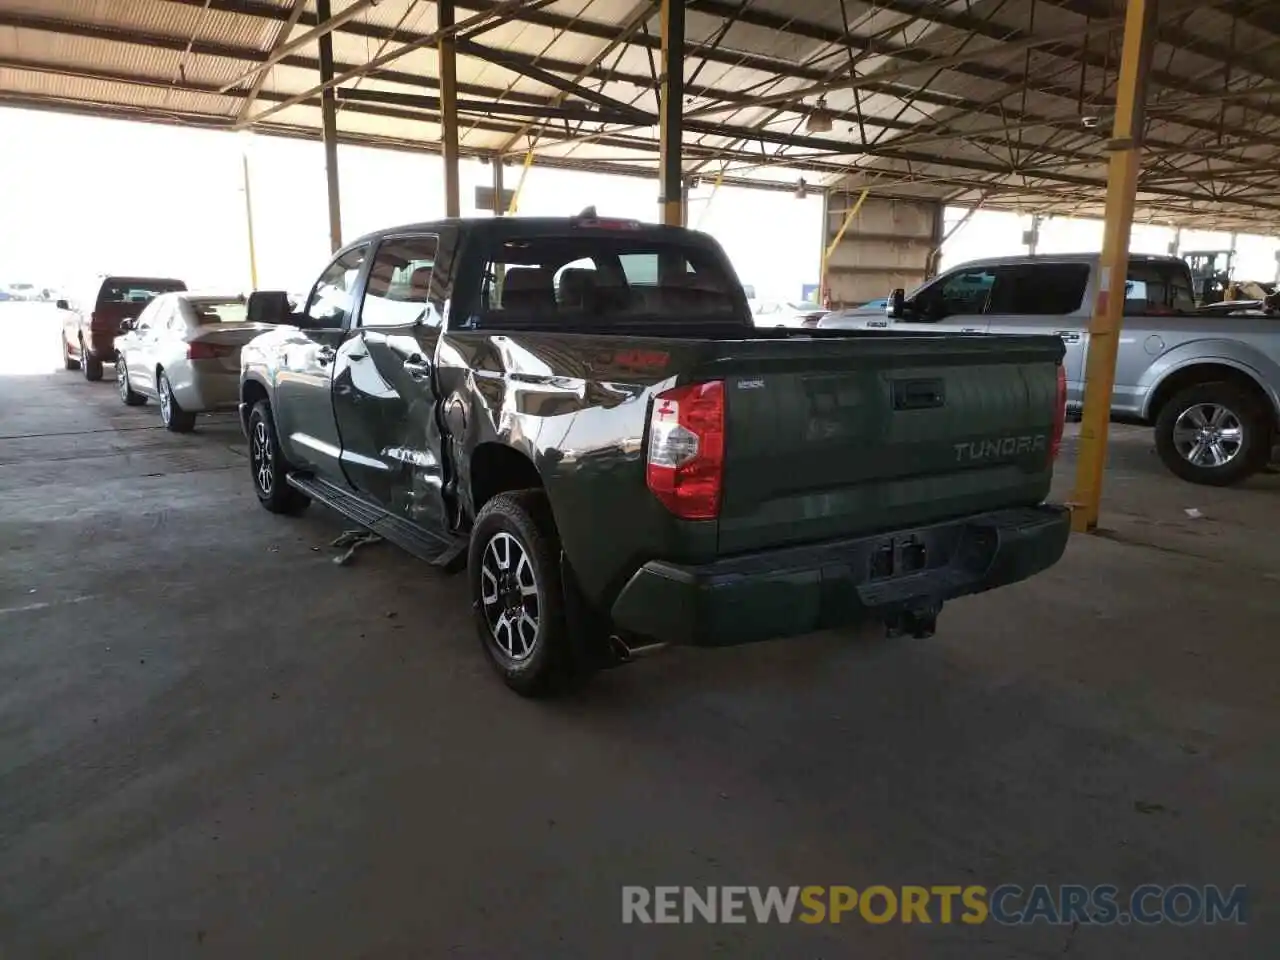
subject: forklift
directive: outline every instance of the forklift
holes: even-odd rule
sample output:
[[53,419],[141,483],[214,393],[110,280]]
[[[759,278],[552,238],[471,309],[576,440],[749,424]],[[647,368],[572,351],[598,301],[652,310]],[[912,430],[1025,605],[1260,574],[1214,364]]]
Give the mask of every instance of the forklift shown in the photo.
[[1188,266],[1192,275],[1194,295],[1198,307],[1222,302],[1226,297],[1227,289],[1230,284],[1235,250],[1211,250],[1209,251],[1187,251],[1180,254]]

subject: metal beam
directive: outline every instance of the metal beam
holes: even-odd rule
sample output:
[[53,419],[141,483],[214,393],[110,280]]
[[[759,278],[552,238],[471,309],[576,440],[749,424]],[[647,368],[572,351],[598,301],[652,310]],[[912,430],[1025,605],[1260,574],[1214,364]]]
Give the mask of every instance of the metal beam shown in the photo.
[[437,26],[440,37],[438,48],[441,95],[441,140],[444,171],[445,217],[455,218],[461,216],[459,168],[459,134],[456,80],[456,38],[448,31],[455,26],[454,0],[436,0],[438,20]]
[[[557,107],[518,103],[505,103],[497,100],[483,101],[459,99],[456,104],[459,115],[484,116],[488,115],[540,119],[555,119],[586,122],[623,123],[629,119],[591,108],[584,104]],[[337,88],[338,99],[343,102],[381,103],[422,109],[437,112],[441,111],[441,98],[433,96],[401,93],[391,91],[348,88]]]
[[[317,17],[320,21],[315,27],[294,39],[279,45],[264,61],[220,87],[220,92],[225,92],[268,70],[286,56],[317,40],[326,41],[331,45],[330,34],[348,21],[353,19],[375,4],[380,0],[356,0],[336,16],[332,16],[328,13],[330,6],[327,0],[317,0]],[[290,16],[296,24],[297,17]]]
[[[181,47],[181,40],[85,24],[0,13],[0,25],[45,30],[166,48]],[[756,57],[743,57],[723,51],[712,51],[695,44],[686,44],[686,55],[777,73],[784,76],[814,80],[829,79],[829,73]],[[652,88],[648,77],[593,65],[583,66],[542,56],[536,60],[550,70],[633,84],[644,89]],[[985,108],[964,99],[928,91],[915,93],[917,101],[937,106],[969,111],[1002,120],[1037,119],[1028,114]],[[280,21],[287,16],[284,10],[248,0],[213,0],[209,8]],[[392,38],[402,42],[415,42],[423,36],[352,21],[341,30],[365,37]],[[253,61],[263,59],[261,52],[198,41],[193,52]],[[750,104],[751,92],[702,87],[687,89],[687,96]],[[413,85],[433,85],[435,80],[378,68],[367,75]],[[610,29],[587,21],[564,21],[574,29],[592,37]],[[902,95],[893,85],[876,83],[865,89],[896,96]],[[315,70],[314,62],[290,56],[280,63]],[[911,129],[911,124],[879,118],[874,124],[893,129]],[[657,37],[637,35],[630,42],[643,46],[657,43]],[[459,91],[490,97],[491,92],[474,87],[459,85]],[[527,15],[530,20],[541,23],[547,16],[560,23],[553,15],[537,11]],[[802,24],[804,37],[831,31]],[[1218,134],[1217,123],[1197,123],[1195,128]],[[512,93],[508,98],[534,103],[539,99],[529,95]],[[1175,143],[1150,141],[1152,147],[1176,150]],[[203,6],[203,0],[167,0],[167,2]],[[286,103],[274,98],[280,109],[303,101],[291,99]],[[838,113],[838,120],[857,121],[853,114]],[[472,6],[493,5],[487,0],[467,0]],[[1055,146],[1046,149],[1056,155],[1071,156]],[[518,140],[518,136],[503,147],[507,154]],[[633,29],[636,19],[629,21],[624,33]],[[509,51],[508,56],[536,59]],[[1067,95],[1067,91],[1053,91],[1053,95]],[[300,22],[315,18],[307,13]],[[358,69],[344,66],[341,71]],[[1263,142],[1277,139],[1262,137]]]
[[364,65],[350,69],[315,87],[294,96],[271,108],[243,121],[242,125],[249,125],[260,122],[267,117],[316,95],[331,87],[370,73],[414,50],[433,45],[438,47],[441,39],[453,36],[480,26],[495,18],[507,16],[523,8],[545,5],[549,0],[502,0],[486,11],[464,19],[434,32],[420,37],[395,49],[372,59]]
[[[282,24],[277,32],[271,56],[281,52],[291,33],[307,6],[308,0],[295,0],[287,20]],[[236,119],[243,119],[250,111],[270,74],[269,70],[264,69],[259,71],[247,95],[242,102]],[[284,52],[276,63],[286,58],[288,54]]]
[[652,125],[656,119],[653,115],[630,104],[605,95],[539,67],[522,58],[510,56],[507,52],[460,39],[457,43],[457,52],[481,59],[539,82],[603,107],[623,119],[617,122],[646,125]]
[[1107,450],[1111,406],[1128,271],[1130,234],[1142,156],[1142,137],[1145,126],[1144,110],[1151,56],[1154,45],[1157,0],[1128,0],[1120,73],[1117,82],[1117,105],[1112,137],[1101,267],[1093,316],[1090,323],[1085,374],[1085,394],[1080,433],[1075,490],[1072,499],[1072,529],[1081,532],[1094,530],[1098,522]]
[[685,0],[662,0],[660,11],[661,40],[659,179],[659,198],[661,222],[670,226],[683,226],[685,219],[685,191],[682,161],[683,129],[685,11]]
[[[337,149],[336,98],[332,86],[327,86],[333,78],[332,36],[327,32],[319,37],[319,71],[322,85],[321,102],[322,124],[322,140],[324,149],[330,244],[335,253],[342,245],[341,211]],[[317,14],[323,22],[329,20],[330,0],[316,0]]]
[[[902,47],[762,10],[736,7],[724,0],[686,0],[689,9],[793,35],[881,55],[918,62],[931,57],[928,51],[910,46]],[[990,20],[981,19],[970,14],[944,12],[935,4],[922,5],[920,0],[877,0],[876,9],[897,12],[997,39],[1018,39],[1024,35]],[[686,55],[729,66],[761,71],[783,77],[819,81],[826,79],[821,72],[776,60],[731,51],[713,49],[705,44],[687,44]],[[609,40],[611,46],[619,41],[618,27],[544,11],[534,5],[520,10],[513,19],[579,35]],[[1030,77],[974,63],[954,68],[971,76],[1018,87],[1026,85],[1034,91],[1076,102],[1077,91],[1032,81]],[[286,16],[283,10],[257,0],[165,0],[172,3],[229,11],[242,15],[280,20]],[[409,43],[421,39],[420,35],[355,21],[343,25],[342,31],[365,37]],[[974,111],[979,105],[967,99],[924,91],[914,96],[922,102]],[[602,70],[592,64],[588,75],[635,83],[649,90],[647,77]],[[718,91],[711,87],[686,91],[696,97],[721,95],[741,102],[746,96],[740,91]],[[536,59],[548,69],[570,74],[587,68],[567,62],[563,67],[543,55]],[[1215,5],[1194,0],[1166,0],[1165,12]],[[501,0],[464,0],[463,7],[489,12],[502,5]],[[1217,135],[1218,124],[1178,117],[1178,122]],[[1085,54],[1079,48],[1064,46],[1061,52],[1046,47],[1044,51],[1074,60]],[[631,38],[628,43],[656,50],[659,38],[645,35]],[[888,82],[859,88],[900,96]],[[1101,54],[1087,53],[1086,59],[1093,67],[1106,62]],[[1000,111],[985,108],[976,112],[1001,120]],[[1004,111],[1011,120],[1022,116],[1015,111]],[[513,151],[515,142],[503,146],[504,154]],[[314,15],[306,14],[301,23],[314,22]],[[840,118],[855,122],[857,117],[841,114]],[[634,28],[629,20],[624,32]],[[1240,5],[1227,3],[1227,9]]]

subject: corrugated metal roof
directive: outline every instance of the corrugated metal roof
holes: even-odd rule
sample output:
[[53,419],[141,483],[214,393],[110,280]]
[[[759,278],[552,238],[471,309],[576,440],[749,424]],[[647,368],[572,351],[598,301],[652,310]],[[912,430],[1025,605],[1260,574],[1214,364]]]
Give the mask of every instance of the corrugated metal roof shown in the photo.
[[[1110,97],[1117,69],[1119,0],[687,0],[686,172],[791,188],[802,175],[811,187],[827,186],[1057,212],[1097,212],[1102,201]],[[0,0],[0,101],[226,127],[311,92],[301,103],[272,113],[261,125],[288,134],[318,129],[318,44],[313,38],[267,71],[255,104],[245,108],[251,79],[220,93],[279,44],[293,0]],[[1162,18],[1151,64],[1148,145],[1138,216],[1270,232],[1280,203],[1280,29],[1272,0],[1225,0],[1212,6],[1184,4]],[[462,123],[462,146],[467,152],[523,151],[531,144],[545,162],[655,170],[657,130],[653,122],[602,122],[583,111],[599,95],[653,113],[659,56],[657,5],[643,0],[536,0],[503,22],[490,23],[471,39],[483,49],[458,59],[459,96],[472,103]],[[347,71],[432,33],[439,15],[433,0],[383,0],[363,7],[332,35],[337,69]],[[440,135],[437,111],[398,103],[341,102],[339,132],[350,140],[433,147]],[[369,76],[342,84],[375,93],[438,96],[438,57],[433,45],[420,46]],[[501,105],[563,104],[573,116],[550,121],[502,113]],[[822,99],[834,119],[829,133],[806,130],[818,83],[830,86]],[[458,21],[493,9],[500,0],[458,0]],[[316,26],[315,1],[307,0],[293,39]],[[331,0],[335,16],[361,0]]]

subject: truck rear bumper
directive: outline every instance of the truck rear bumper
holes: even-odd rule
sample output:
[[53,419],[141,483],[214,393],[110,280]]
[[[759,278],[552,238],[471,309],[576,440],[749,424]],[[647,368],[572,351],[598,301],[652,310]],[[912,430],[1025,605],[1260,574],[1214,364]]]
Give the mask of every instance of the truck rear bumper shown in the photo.
[[661,642],[705,646],[734,645],[793,635],[939,606],[944,601],[1023,580],[1054,565],[1062,556],[1069,536],[1070,518],[1067,508],[1049,504],[983,514],[912,530],[738,556],[699,566],[681,566],[661,561],[649,561],[629,580],[611,609],[616,629]]

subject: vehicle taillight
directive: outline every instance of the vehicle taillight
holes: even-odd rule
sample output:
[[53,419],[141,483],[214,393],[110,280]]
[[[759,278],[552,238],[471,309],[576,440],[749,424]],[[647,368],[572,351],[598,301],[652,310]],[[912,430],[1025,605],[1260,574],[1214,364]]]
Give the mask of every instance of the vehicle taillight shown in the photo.
[[187,355],[190,360],[207,360],[218,359],[229,355],[234,352],[234,348],[197,341],[189,344]]
[[724,385],[722,381],[711,381],[674,388],[659,394],[654,398],[650,420],[646,477],[648,487],[672,514],[682,519],[695,520],[714,519],[719,515],[724,461]]
[[1055,415],[1050,445],[1050,463],[1054,462],[1059,454],[1065,427],[1066,415],[1067,383],[1065,367],[1059,363],[1057,370],[1056,404]]

